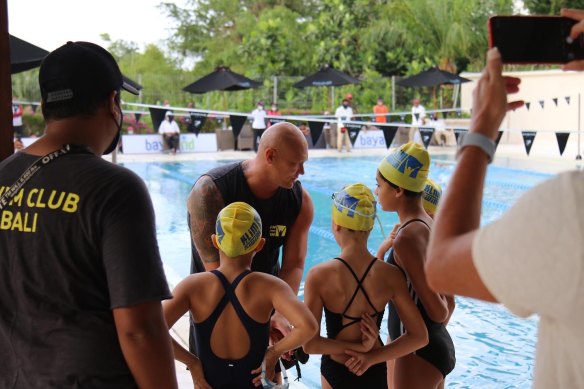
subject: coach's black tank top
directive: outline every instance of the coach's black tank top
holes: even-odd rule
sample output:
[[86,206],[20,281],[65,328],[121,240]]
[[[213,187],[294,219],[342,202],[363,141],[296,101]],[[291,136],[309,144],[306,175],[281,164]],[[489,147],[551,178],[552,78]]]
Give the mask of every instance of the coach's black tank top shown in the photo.
[[[236,162],[213,169],[205,174],[212,178],[222,196],[225,206],[233,202],[242,201],[247,203],[257,210],[262,220],[262,235],[266,240],[263,249],[255,255],[251,267],[252,271],[257,271],[274,275],[279,275],[279,265],[278,261],[281,246],[285,244],[288,234],[300,211],[302,204],[302,187],[300,182],[296,181],[291,189],[279,188],[271,198],[263,200],[256,198],[249,187],[243,172],[242,162]],[[191,274],[205,271],[202,261],[192,241],[191,242],[192,255]],[[191,224],[189,219],[189,228]]]

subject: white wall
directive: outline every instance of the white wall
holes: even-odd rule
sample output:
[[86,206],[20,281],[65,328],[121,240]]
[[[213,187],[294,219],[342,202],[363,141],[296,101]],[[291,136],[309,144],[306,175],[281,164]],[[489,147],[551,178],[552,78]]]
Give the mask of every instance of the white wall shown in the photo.
[[[549,148],[557,144],[554,132],[571,132],[567,147],[564,155],[575,153],[577,146],[578,114],[578,97],[581,93],[581,105],[584,104],[584,72],[565,72],[561,70],[543,70],[541,71],[503,72],[507,75],[521,78],[520,92],[509,96],[509,100],[523,100],[530,103],[530,108],[523,107],[515,111],[509,112],[503,121],[502,128],[507,130],[501,141],[503,143],[515,143],[522,142],[521,131],[538,131],[531,154],[538,151],[537,144]],[[462,84],[461,93],[461,108],[465,111],[469,112],[472,106],[472,93],[476,84],[476,80],[480,77],[480,73],[464,73],[460,75],[474,81]],[[583,117],[580,117],[580,128],[584,131]],[[570,97],[570,103],[566,103],[566,97]],[[553,102],[553,98],[557,98],[557,105]],[[544,102],[544,108],[540,106],[540,101]],[[553,151],[558,154],[557,145]],[[584,117],[584,110],[580,114]]]

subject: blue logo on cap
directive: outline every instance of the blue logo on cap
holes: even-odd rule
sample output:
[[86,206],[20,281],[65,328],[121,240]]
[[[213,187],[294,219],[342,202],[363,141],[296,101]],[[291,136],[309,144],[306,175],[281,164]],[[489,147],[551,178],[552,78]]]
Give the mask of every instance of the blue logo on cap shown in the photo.
[[222,226],[220,220],[217,220],[216,223],[216,233],[219,244],[221,244],[225,234],[222,228]]
[[386,161],[391,165],[397,170],[402,173],[407,175],[412,178],[416,178],[419,172],[423,165],[418,159],[400,149],[399,151],[391,154],[386,157]]
[[354,217],[355,211],[360,200],[347,194],[345,191],[340,191],[335,197],[334,202],[336,207],[339,212],[342,212],[343,207],[344,208],[348,209],[347,214],[348,217]]

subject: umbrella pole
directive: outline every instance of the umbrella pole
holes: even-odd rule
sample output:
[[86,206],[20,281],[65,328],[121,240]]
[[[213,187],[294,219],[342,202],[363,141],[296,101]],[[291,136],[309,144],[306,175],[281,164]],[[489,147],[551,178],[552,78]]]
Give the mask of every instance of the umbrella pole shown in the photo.
[[395,91],[395,76],[392,76],[391,78],[391,82],[392,100],[392,111],[396,112],[395,111],[396,94]]
[[[222,91],[222,100],[223,110],[226,111],[227,111],[227,107],[226,92],[224,91]],[[226,121],[226,117],[222,122],[222,127],[225,131],[227,128]]]
[[277,95],[278,87],[278,83],[277,76],[274,76],[273,78],[274,82],[273,87],[273,97],[272,104],[277,104],[277,100],[278,93]]
[[[142,99],[143,97],[142,93],[142,89],[139,90],[138,100],[139,98],[139,103],[141,104],[143,103]],[[138,82],[141,86],[142,84],[142,75],[140,74],[138,74]]]
[[331,106],[331,113],[334,109],[335,99],[334,87],[335,86],[331,87],[331,103],[330,108]]

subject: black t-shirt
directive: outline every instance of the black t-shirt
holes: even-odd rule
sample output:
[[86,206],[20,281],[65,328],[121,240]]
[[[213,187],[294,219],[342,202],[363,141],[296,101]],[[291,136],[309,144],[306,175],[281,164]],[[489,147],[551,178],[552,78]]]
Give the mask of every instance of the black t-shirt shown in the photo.
[[[280,250],[287,240],[288,232],[294,223],[300,211],[302,204],[302,187],[300,182],[296,181],[291,189],[279,188],[271,198],[263,200],[256,198],[247,183],[242,166],[242,162],[238,162],[219,167],[211,170],[205,174],[212,178],[222,196],[225,205],[238,201],[243,201],[255,208],[262,220],[262,235],[266,240],[264,248],[253,257],[251,270],[275,275],[279,275],[279,265],[278,261]],[[191,242],[192,254],[191,273],[204,272],[205,268],[192,240]]]
[[[121,351],[111,309],[170,297],[157,245],[153,207],[145,186],[139,177],[127,169],[112,164],[81,148],[57,159],[38,171],[0,214],[0,388],[17,388],[81,387],[86,388],[132,388],[136,386]],[[0,163],[0,195],[21,176],[24,170],[39,157],[17,153]]]

